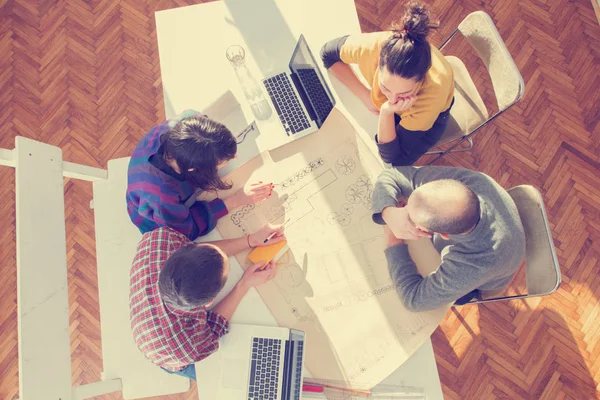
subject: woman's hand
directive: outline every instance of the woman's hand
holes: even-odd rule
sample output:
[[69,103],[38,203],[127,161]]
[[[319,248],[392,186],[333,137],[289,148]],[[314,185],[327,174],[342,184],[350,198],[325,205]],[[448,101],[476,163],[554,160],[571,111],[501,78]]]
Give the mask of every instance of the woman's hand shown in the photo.
[[238,190],[231,196],[224,200],[225,203],[228,210],[232,210],[247,204],[256,204],[268,198],[272,193],[274,187],[273,183],[268,183],[258,182],[246,186]]
[[361,101],[369,111],[376,115],[380,115],[380,110],[374,105],[371,98],[371,94],[370,90],[365,87],[365,90],[361,92],[361,94],[359,97]]
[[409,109],[413,105],[417,98],[416,94],[407,97],[401,98],[395,103],[391,103],[387,101],[382,105],[381,109],[381,113],[390,113],[399,114]]
[[259,246],[264,246],[274,244],[285,240],[285,236],[283,232],[284,229],[282,225],[275,226],[270,224],[267,224],[257,231],[249,235],[249,239],[248,242],[251,248]]

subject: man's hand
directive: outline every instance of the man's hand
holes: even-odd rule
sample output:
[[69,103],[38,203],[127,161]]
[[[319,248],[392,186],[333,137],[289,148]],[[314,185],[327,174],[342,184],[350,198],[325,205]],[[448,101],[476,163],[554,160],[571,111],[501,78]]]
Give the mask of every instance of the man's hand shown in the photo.
[[413,105],[417,98],[416,94],[407,97],[401,98],[395,103],[391,103],[388,101],[383,104],[381,108],[381,113],[391,114],[389,113],[399,114],[409,109]]
[[387,247],[392,247],[401,244],[405,244],[405,241],[402,239],[398,239],[387,225],[384,226],[384,231],[386,238]]
[[[257,231],[249,235],[249,241],[250,247],[265,246],[277,243],[285,240],[284,229],[282,225],[275,225],[267,224]],[[268,240],[265,244],[265,241],[267,238]]]
[[255,287],[265,283],[273,279],[276,274],[275,264],[272,262],[265,264],[265,262],[260,262],[248,267],[244,272],[239,282],[240,285],[246,289],[251,287]]
[[382,217],[391,231],[395,236],[396,238],[406,240],[416,240],[422,237],[427,237],[431,238],[432,235],[417,228],[412,222],[405,207],[386,207],[382,213]]
[[247,204],[256,204],[268,198],[272,193],[274,186],[272,183],[257,182],[246,186],[238,190],[231,196],[224,201],[229,211]]

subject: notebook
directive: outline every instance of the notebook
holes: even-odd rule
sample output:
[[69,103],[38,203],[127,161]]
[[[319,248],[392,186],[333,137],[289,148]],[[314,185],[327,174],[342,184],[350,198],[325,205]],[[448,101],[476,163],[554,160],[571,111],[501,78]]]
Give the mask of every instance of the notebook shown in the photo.
[[253,264],[263,261],[268,264],[271,261],[276,261],[284,255],[289,248],[286,241],[282,241],[271,245],[257,247],[249,253],[248,258]]

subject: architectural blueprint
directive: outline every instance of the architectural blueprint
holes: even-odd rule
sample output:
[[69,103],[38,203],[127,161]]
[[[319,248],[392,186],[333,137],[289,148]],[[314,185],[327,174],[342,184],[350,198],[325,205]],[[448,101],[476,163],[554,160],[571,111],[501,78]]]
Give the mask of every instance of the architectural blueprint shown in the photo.
[[[385,244],[382,227],[373,223],[371,217],[371,196],[375,180],[382,168],[376,157],[361,140],[343,116],[334,111],[320,131],[290,144],[285,156],[263,153],[227,177],[234,183],[233,192],[247,182],[272,181],[275,185],[274,195],[262,203],[239,208],[219,221],[217,228],[224,238],[232,238],[255,231],[266,223],[280,224],[288,220],[285,231],[290,249],[278,262],[276,277],[270,282],[257,288],[261,296],[281,326],[305,330],[307,339],[305,363],[313,377],[357,382],[374,386],[401,365],[432,334],[449,307],[423,313],[410,313],[402,306],[390,277],[384,252]],[[439,266],[439,257],[436,252],[434,258],[428,261],[429,270],[420,271],[425,274]],[[247,267],[247,253],[237,255],[241,265]],[[420,245],[434,247],[428,242]]]

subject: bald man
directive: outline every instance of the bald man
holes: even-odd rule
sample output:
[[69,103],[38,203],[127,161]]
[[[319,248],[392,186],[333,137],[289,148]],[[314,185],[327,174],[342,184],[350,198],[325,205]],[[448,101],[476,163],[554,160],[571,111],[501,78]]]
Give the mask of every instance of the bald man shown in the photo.
[[[395,283],[399,295],[406,308],[412,311],[425,311],[450,303],[463,304],[487,292],[497,291],[506,287],[525,256],[525,238],[523,228],[515,205],[508,193],[487,175],[466,169],[446,167],[397,167],[384,171],[379,177],[373,192],[373,221],[386,226],[388,245],[386,252],[390,273]],[[441,256],[441,263],[435,272],[425,277],[421,276],[409,254],[406,241],[418,239],[422,237],[430,237]]]

